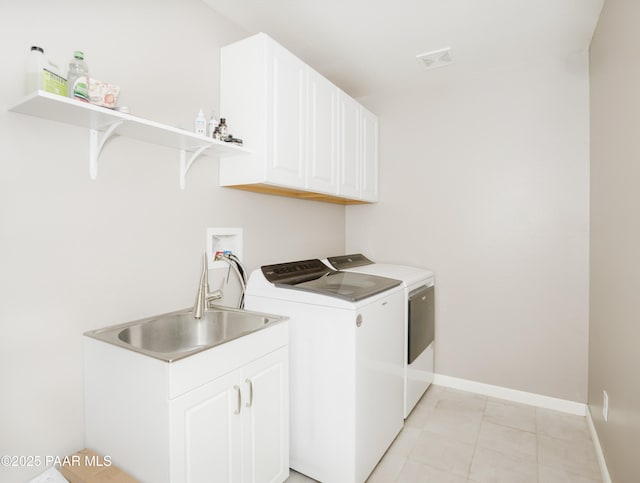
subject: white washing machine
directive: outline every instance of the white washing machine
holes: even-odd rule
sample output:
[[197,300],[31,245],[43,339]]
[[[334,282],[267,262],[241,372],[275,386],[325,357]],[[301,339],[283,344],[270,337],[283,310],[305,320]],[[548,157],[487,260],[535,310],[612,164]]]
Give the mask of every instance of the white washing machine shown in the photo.
[[361,483],[365,481],[403,426],[404,290],[401,281],[367,274],[333,271],[318,259],[263,266],[251,274],[246,289],[245,308],[289,316],[290,384],[290,467],[318,481],[334,483]]
[[434,275],[432,271],[401,265],[382,263],[374,263],[362,254],[354,254],[330,257],[326,261],[327,265],[338,270],[382,276],[401,280],[404,288],[405,299],[404,318],[405,347],[404,358],[404,417],[406,418],[432,382],[434,375],[434,349],[435,327],[434,296]]

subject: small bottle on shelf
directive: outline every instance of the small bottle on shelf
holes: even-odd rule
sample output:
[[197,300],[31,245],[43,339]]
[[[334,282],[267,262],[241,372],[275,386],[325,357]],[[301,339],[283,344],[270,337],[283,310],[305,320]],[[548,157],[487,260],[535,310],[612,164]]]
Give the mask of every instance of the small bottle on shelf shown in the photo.
[[220,127],[216,126],[212,135],[212,138],[216,140],[220,140],[220,135],[219,128]]
[[43,70],[45,62],[44,51],[41,47],[35,46],[31,46],[30,52],[27,63],[26,93],[28,94],[34,91],[42,90],[42,84]]
[[67,80],[67,93],[68,97],[85,102],[89,102],[89,70],[87,64],[84,59],[84,53],[81,51],[75,51],[74,56],[69,65]]
[[210,119],[208,123],[208,130],[207,134],[209,137],[213,137],[215,130],[217,126],[217,120],[215,114],[215,112],[213,112]]
[[205,136],[206,134],[206,128],[207,122],[202,109],[200,109],[198,115],[195,120],[195,134]]
[[226,119],[225,118],[221,118],[218,127],[220,138],[221,139],[227,138],[226,137],[228,133],[228,127],[226,123]]

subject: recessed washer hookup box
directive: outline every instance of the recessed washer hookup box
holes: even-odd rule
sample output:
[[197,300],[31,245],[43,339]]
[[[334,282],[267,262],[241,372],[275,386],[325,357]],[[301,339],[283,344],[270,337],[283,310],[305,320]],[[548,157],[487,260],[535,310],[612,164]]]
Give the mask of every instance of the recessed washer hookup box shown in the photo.
[[60,470],[66,479],[71,483],[140,483],[138,480],[130,476],[112,463],[109,456],[101,456],[89,449],[84,449],[64,458]]

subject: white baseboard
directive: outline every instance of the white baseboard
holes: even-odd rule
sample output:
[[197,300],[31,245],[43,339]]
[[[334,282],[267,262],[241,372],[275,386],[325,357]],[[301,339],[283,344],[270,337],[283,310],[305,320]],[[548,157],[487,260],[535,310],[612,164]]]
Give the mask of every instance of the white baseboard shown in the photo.
[[433,384],[461,390],[506,400],[530,405],[576,415],[583,416],[587,414],[587,404],[527,392],[453,377],[437,374],[435,374]]
[[591,414],[589,407],[587,407],[586,414],[587,423],[590,431],[602,477],[603,483],[612,483],[608,470],[600,442]]

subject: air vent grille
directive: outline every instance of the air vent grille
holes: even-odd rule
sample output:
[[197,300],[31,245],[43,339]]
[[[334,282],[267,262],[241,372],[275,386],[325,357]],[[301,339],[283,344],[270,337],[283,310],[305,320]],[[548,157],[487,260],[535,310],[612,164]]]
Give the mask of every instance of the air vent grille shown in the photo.
[[451,51],[450,47],[438,50],[424,53],[416,55],[416,59],[422,63],[426,69],[432,69],[449,65],[453,63],[453,59],[451,55]]

